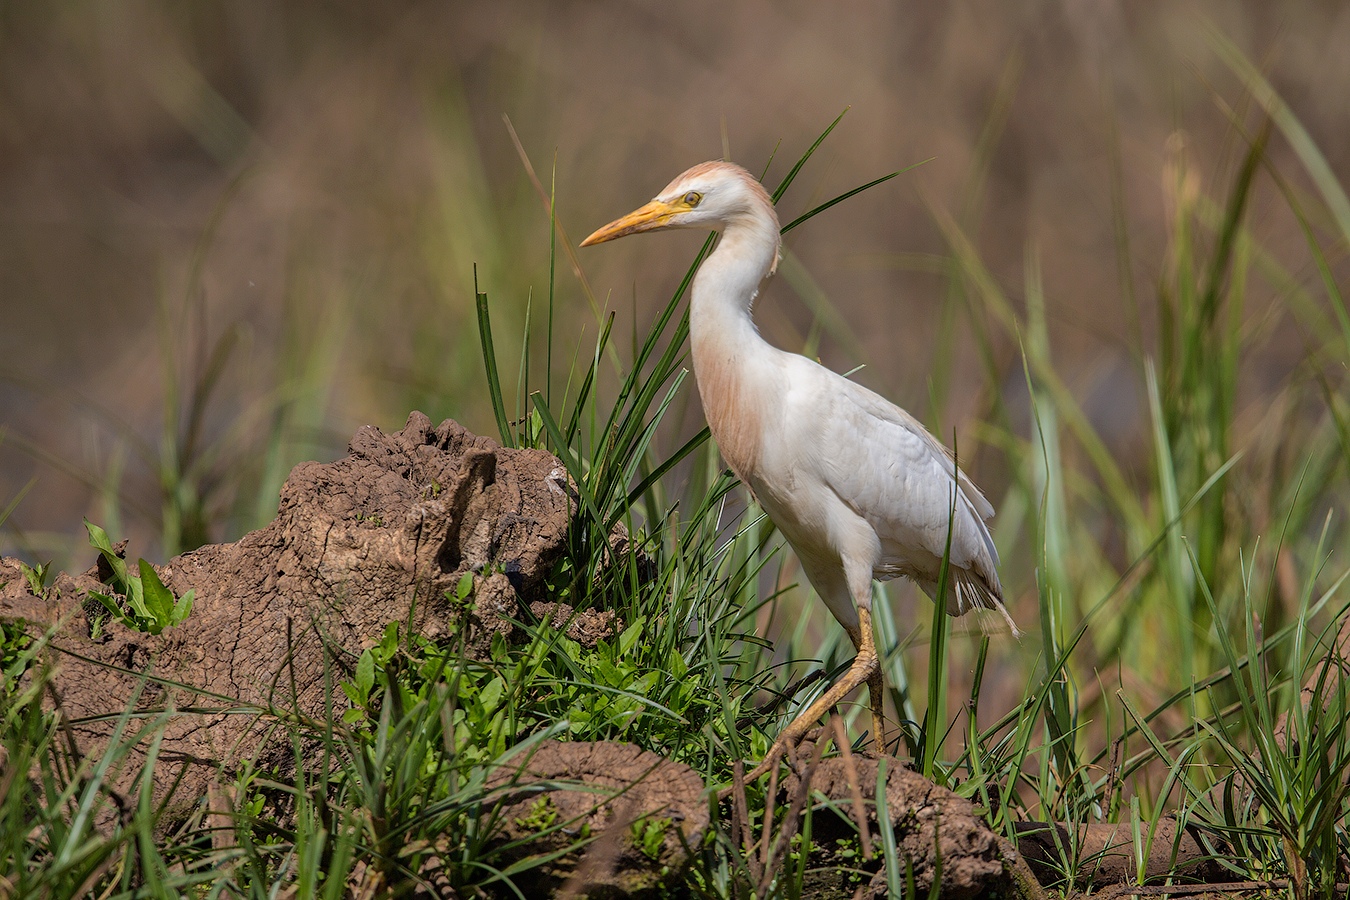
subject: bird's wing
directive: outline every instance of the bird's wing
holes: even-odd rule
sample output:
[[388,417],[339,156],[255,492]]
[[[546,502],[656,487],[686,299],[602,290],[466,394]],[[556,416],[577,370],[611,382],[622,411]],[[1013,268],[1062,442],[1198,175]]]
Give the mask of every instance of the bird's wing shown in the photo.
[[[958,473],[952,455],[912,416],[875,393],[826,369],[829,382],[816,380],[816,395],[825,406],[817,406],[815,446],[820,450],[813,464],[831,490],[870,524],[884,544],[923,549],[940,561],[946,545],[949,517],[952,522],[951,563],[976,573],[997,589],[997,551],[983,519],[993,516],[993,507],[963,472]],[[922,568],[932,564],[930,560],[911,560]],[[952,510],[954,483],[959,487]]]

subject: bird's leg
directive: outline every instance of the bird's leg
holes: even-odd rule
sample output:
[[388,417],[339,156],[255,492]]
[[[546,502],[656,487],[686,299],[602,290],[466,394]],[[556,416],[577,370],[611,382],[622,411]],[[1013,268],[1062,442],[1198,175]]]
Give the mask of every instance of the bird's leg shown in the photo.
[[856,641],[858,652],[852,665],[836,683],[788,725],[771,747],[765,757],[744,779],[748,784],[768,772],[791,750],[795,748],[820,718],[854,689],[865,683],[869,685],[875,729],[881,724],[879,705],[883,695],[880,688],[881,672],[871,628],[870,610],[860,608],[861,632]]
[[859,607],[860,627],[860,640],[857,644],[860,656],[867,652],[876,660],[876,664],[872,666],[867,679],[872,721],[872,736],[873,750],[878,757],[884,755],[886,751],[884,716],[884,679],[879,657],[876,652],[874,632],[872,627],[870,609]]
[[[872,719],[872,733],[873,751],[878,757],[885,754],[884,696],[884,680],[879,658],[878,664],[867,679]],[[865,641],[872,649],[868,652],[875,653],[875,640],[870,617],[870,609],[858,607],[859,627],[846,627],[846,631],[856,649],[862,654]]]

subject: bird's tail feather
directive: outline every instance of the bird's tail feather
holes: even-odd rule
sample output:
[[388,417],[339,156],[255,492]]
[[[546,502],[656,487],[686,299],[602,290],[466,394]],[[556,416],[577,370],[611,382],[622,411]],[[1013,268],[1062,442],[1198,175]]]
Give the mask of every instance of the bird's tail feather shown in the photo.
[[[998,587],[991,585],[976,573],[960,568],[952,567],[949,571],[949,583],[945,606],[947,614],[959,617],[972,609],[979,608],[997,610],[1006,622],[1014,637],[1020,637],[1021,632],[1007,610]],[[931,598],[936,598],[938,585],[935,581],[920,585]]]

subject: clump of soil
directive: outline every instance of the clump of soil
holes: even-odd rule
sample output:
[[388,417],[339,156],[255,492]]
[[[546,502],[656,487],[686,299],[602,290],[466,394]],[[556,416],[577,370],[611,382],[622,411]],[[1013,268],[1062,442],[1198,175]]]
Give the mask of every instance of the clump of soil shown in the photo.
[[[972,803],[922,777],[903,761],[886,757],[885,800],[900,859],[910,862],[919,896],[927,896],[936,878],[940,896],[947,900],[1012,895],[1010,867],[1004,862],[1010,848],[989,828]],[[845,823],[823,806],[813,817],[813,844],[821,850],[821,858],[812,861],[819,868],[803,896],[824,897],[846,896],[887,897],[887,884],[877,851],[870,862],[861,858],[855,825]],[[874,799],[877,793],[878,759],[851,757],[820,760],[810,775],[809,790],[824,795],[837,810],[854,810],[854,797],[859,794],[864,801],[872,848],[881,848],[881,831]],[[789,797],[802,789],[795,775],[784,783]]]
[[[1035,875],[1042,883],[1051,884],[1063,879],[1063,860],[1068,848],[1076,848],[1079,861],[1075,878],[1080,884],[1111,885],[1134,880],[1138,874],[1135,846],[1130,823],[1092,823],[1079,826],[1076,837],[1066,825],[1035,822],[1018,823],[1018,845]],[[1194,832],[1179,827],[1176,817],[1164,816],[1151,829],[1147,822],[1143,823],[1141,837],[1147,844],[1147,856],[1143,858],[1145,877],[1152,879],[1171,874],[1184,882],[1221,883],[1228,874]]]
[[592,650],[599,642],[613,638],[622,630],[622,623],[613,610],[599,610],[593,609],[577,611],[569,604],[539,601],[530,604],[531,613],[538,619],[550,623],[554,628],[565,629],[564,633],[570,639]]
[[512,793],[497,819],[497,840],[503,844],[516,843],[515,857],[561,855],[516,877],[515,884],[526,896],[551,897],[557,890],[574,897],[650,897],[682,872],[688,861],[688,848],[698,846],[709,823],[709,808],[702,779],[689,767],[627,744],[547,741],[515,769],[498,770],[488,781],[489,788],[509,787]]
[[[326,716],[325,675],[353,665],[362,650],[379,640],[388,622],[405,622],[430,639],[445,637],[460,619],[448,598],[466,572],[476,575],[468,646],[481,650],[520,617],[520,604],[534,599],[560,553],[573,511],[566,469],[544,451],[508,449],[449,420],[436,427],[422,413],[412,413],[402,431],[386,435],[373,426],[360,429],[349,444],[349,455],[330,464],[302,463],[293,470],[282,491],[276,520],[234,543],[204,546],[157,568],[162,581],[177,595],[195,590],[195,603],[188,619],[154,637],[107,620],[94,640],[84,606],[91,590],[107,592],[106,573],[62,574],[40,596],[32,594],[16,559],[0,559],[0,619],[26,621],[33,634],[57,625],[51,693],[82,753],[98,756],[110,738],[113,714],[134,701],[138,710],[180,710],[167,720],[154,777],[156,801],[163,801],[173,787],[172,809],[194,806],[222,766],[228,771],[247,757],[284,769],[293,752],[274,725],[276,713],[319,720]],[[229,713],[215,694],[235,699]],[[140,766],[133,751],[127,777]],[[144,672],[164,681],[145,681]]]

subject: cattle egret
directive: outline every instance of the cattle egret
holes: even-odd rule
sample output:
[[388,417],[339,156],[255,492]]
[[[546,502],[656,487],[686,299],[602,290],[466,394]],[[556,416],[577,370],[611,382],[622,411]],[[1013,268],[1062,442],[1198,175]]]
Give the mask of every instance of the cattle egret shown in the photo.
[[748,780],[758,778],[798,744],[820,717],[860,684],[868,684],[875,750],[883,752],[883,679],[871,623],[872,580],[908,576],[934,597],[951,523],[947,613],[957,616],[974,607],[997,609],[1017,633],[1002,601],[997,552],[985,523],[994,510],[945,449],[916,419],[879,395],[802,356],[772,347],[757,332],[750,311],[762,281],[776,270],[781,244],[779,223],[770,195],[748,171],[734,164],[716,161],[694,166],[676,178],[648,204],[594,232],[581,243],[585,247],[639,232],[679,228],[701,228],[721,232],[720,239],[693,279],[690,320],[693,368],[709,427],[721,453],[795,551],[808,579],[858,649],[855,661],[843,677],[788,725]]

